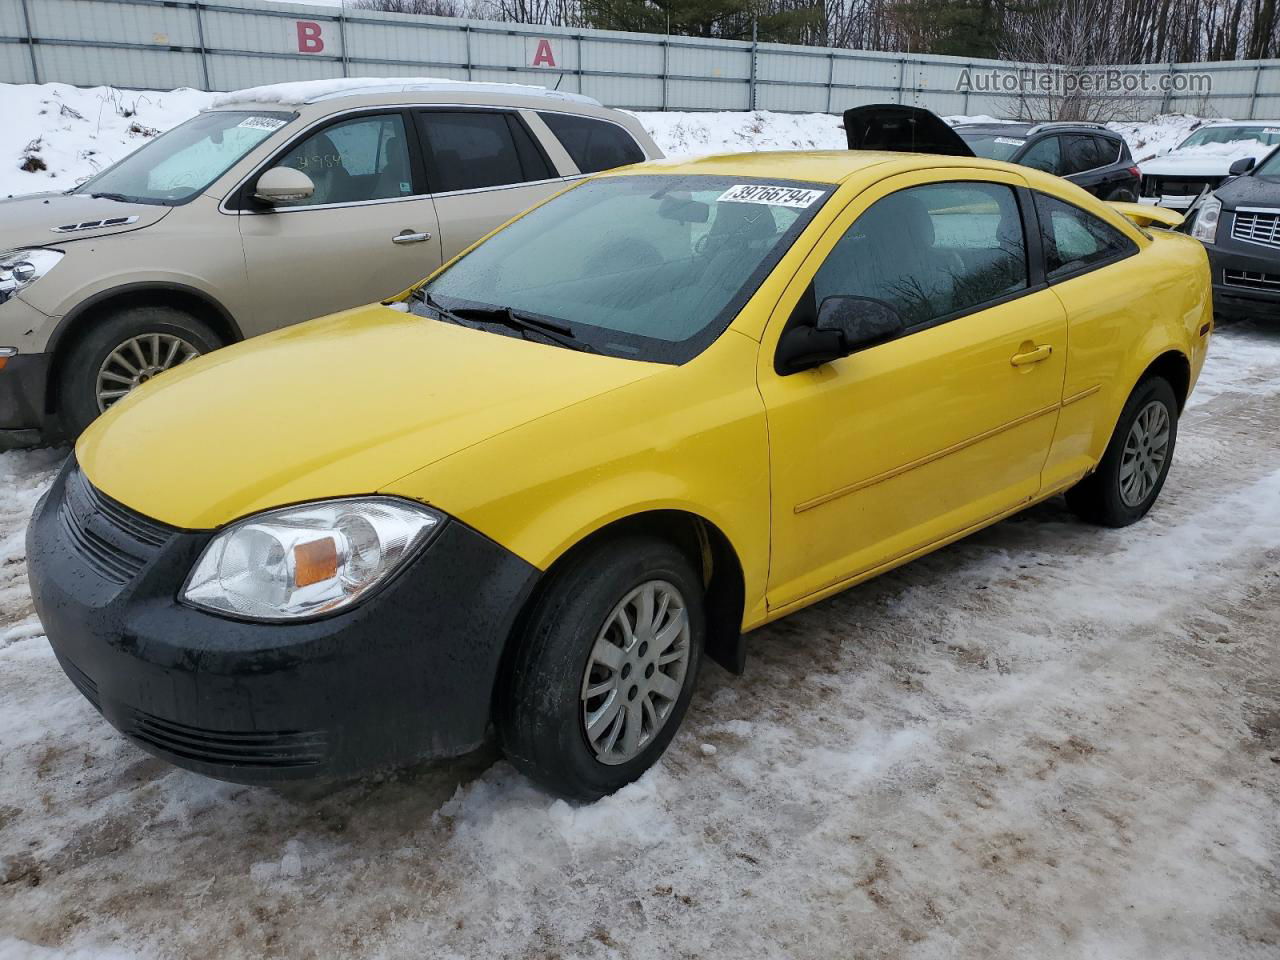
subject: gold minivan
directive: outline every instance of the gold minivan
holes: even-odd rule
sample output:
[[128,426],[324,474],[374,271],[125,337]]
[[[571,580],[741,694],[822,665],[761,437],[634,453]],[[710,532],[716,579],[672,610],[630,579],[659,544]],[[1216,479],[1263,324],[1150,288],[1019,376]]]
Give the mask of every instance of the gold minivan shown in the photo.
[[585,97],[520,85],[366,79],[313,81],[255,88],[221,96],[206,110],[70,191],[0,200],[0,448],[76,436],[90,421],[138,385],[176,364],[244,338],[399,293],[503,222],[585,175],[663,155],[635,118]]

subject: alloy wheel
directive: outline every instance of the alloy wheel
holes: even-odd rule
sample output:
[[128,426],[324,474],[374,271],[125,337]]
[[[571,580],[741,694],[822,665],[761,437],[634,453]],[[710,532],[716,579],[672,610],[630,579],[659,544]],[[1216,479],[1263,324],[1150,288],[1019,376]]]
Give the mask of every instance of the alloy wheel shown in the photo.
[[1144,502],[1156,486],[1168,456],[1170,437],[1170,417],[1165,404],[1154,399],[1141,409],[1130,428],[1121,458],[1118,475],[1121,500],[1127,507],[1137,507]]
[[689,618],[684,597],[671,582],[651,579],[632,590],[612,609],[590,652],[581,687],[582,720],[585,737],[598,762],[611,765],[623,764],[638,756],[666,724],[682,692],[690,660],[691,640]]
[[147,333],[130,338],[117,346],[104,360],[97,373],[96,396],[99,412],[104,411],[138,386],[162,372],[200,355],[201,351],[182,337],[164,333]]

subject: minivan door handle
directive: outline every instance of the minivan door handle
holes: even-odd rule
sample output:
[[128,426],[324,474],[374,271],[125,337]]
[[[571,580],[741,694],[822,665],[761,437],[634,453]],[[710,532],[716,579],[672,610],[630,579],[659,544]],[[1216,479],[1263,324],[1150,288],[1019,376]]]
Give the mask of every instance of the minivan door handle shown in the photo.
[[409,229],[405,229],[397,235],[392,237],[392,242],[398,244],[408,244],[420,242],[431,239],[431,234],[428,232],[414,232]]
[[1011,359],[1011,364],[1015,366],[1022,366],[1041,362],[1051,357],[1052,345],[1041,345],[1029,350],[1025,349],[1029,344],[1023,346],[1024,352],[1017,353]]

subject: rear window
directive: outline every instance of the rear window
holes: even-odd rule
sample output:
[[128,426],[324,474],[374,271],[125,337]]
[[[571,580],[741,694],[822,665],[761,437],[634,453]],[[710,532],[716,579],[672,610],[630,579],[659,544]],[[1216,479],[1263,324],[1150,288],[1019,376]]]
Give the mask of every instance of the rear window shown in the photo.
[[645,154],[628,132],[616,124],[579,116],[551,113],[539,113],[540,117],[552,131],[582,173],[593,173],[646,160]]

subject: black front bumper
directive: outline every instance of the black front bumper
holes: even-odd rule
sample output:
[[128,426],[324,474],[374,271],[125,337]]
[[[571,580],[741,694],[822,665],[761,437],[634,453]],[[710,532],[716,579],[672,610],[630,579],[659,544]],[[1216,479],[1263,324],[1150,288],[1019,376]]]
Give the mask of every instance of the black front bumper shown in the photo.
[[380,766],[467,752],[483,742],[501,656],[515,618],[537,579],[538,570],[457,520],[446,520],[432,541],[382,589],[349,611],[313,622],[265,624],[235,621],[182,606],[176,597],[211,533],[176,530],[159,525],[96,493],[70,462],[36,510],[27,534],[29,576],[36,607],[56,655],[71,680],[110,723],[143,748],[175,764],[214,777],[243,783],[349,775]]
[[[1280,318],[1280,288],[1270,285],[1280,279],[1280,248],[1270,250],[1265,247],[1228,238],[1223,243],[1205,244],[1211,266],[1215,312],[1223,316]],[[1218,228],[1224,231],[1225,224]]]
[[41,441],[47,432],[46,397],[51,355],[42,353],[16,355],[8,359],[0,370],[0,451],[16,447],[31,446]]

